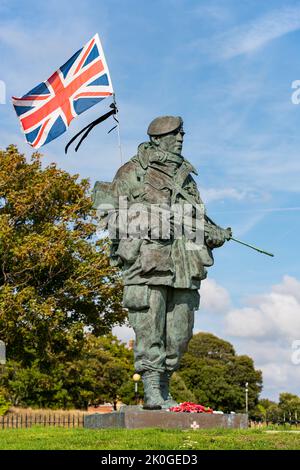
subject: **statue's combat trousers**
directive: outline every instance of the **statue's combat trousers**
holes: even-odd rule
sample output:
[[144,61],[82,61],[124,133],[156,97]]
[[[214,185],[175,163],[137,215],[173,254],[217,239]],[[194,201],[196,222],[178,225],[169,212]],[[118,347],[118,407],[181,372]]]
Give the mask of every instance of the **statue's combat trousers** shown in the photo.
[[124,288],[124,307],[128,307],[128,318],[130,326],[134,329],[136,337],[134,352],[135,356],[135,370],[141,374],[145,371],[174,372],[179,366],[179,362],[182,356],[186,351],[193,332],[194,320],[194,313],[199,307],[199,290],[185,289],[180,289],[164,286],[131,285]]

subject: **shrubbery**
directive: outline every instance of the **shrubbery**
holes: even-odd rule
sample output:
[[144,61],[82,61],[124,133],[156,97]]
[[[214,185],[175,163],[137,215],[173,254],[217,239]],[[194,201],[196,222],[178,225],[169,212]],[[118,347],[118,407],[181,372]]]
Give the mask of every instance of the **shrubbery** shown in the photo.
[[0,339],[6,343],[8,361],[0,381],[14,404],[60,407],[84,407],[97,397],[109,400],[115,399],[116,391],[126,380],[132,363],[125,347],[109,336],[112,326],[124,322],[126,314],[122,307],[122,284],[119,272],[110,266],[108,257],[109,245],[106,240],[96,240],[96,224],[87,180],[78,181],[78,175],[72,176],[52,164],[43,169],[40,154],[34,153],[29,163],[17,150],[15,146],[11,146],[5,151],[0,151]]
[[11,403],[7,400],[5,398],[1,393],[0,396],[0,416],[3,416],[9,409],[11,405]]

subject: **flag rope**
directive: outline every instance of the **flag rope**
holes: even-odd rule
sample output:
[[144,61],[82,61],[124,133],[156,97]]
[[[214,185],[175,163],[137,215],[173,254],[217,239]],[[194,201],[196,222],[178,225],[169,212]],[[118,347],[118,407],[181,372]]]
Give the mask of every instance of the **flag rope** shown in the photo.
[[114,103],[113,102],[110,106],[111,110],[90,123],[86,126],[74,136],[73,137],[68,143],[65,148],[65,153],[67,153],[69,147],[72,142],[80,135],[85,131],[84,135],[81,138],[79,142],[75,148],[75,152],[76,152],[83,141],[88,135],[94,127],[102,122],[108,118],[112,115],[114,115],[117,113],[117,109]]

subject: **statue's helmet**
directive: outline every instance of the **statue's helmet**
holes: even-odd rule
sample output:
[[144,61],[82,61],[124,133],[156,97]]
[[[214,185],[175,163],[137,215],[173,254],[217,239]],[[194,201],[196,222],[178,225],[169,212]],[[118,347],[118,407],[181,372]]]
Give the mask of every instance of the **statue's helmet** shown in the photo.
[[180,129],[183,125],[183,121],[181,117],[179,116],[162,116],[154,119],[150,124],[148,128],[147,133],[149,136],[161,136],[175,131]]

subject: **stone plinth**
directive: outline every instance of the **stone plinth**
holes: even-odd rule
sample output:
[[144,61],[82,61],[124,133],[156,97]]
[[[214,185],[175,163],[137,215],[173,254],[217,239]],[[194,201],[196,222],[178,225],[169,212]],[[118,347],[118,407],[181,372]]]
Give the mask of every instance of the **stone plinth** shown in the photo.
[[217,414],[195,413],[179,413],[162,410],[153,411],[149,410],[144,410],[139,406],[123,406],[120,411],[109,413],[88,415],[84,416],[84,428],[122,428],[133,429],[150,428],[173,429],[198,429],[221,428],[227,428],[244,429],[248,427],[248,414]]

